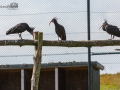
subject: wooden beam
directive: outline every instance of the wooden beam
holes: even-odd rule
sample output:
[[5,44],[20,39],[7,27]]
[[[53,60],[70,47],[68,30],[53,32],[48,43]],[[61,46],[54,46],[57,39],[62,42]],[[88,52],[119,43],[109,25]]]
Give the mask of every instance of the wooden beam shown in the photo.
[[35,46],[36,45],[38,41],[37,40],[33,40],[23,39],[21,40],[0,40],[0,46],[5,46],[11,45],[14,46],[12,45],[16,46],[14,45],[18,46],[29,45],[34,45]]
[[91,46],[89,47],[96,46],[120,46],[120,40],[88,40],[74,41],[53,41],[43,40],[43,46],[57,46],[61,47],[59,46],[70,47],[86,47]]
[[[70,40],[72,41],[61,41],[55,40],[57,41],[47,40],[43,40],[43,46],[57,46],[61,47],[59,46],[66,47],[86,47],[91,46],[89,47],[96,46],[120,46],[120,40],[88,40],[74,41]],[[29,45],[36,46],[38,42],[38,40],[33,40],[23,39],[21,40],[0,40],[0,46],[20,46]]]

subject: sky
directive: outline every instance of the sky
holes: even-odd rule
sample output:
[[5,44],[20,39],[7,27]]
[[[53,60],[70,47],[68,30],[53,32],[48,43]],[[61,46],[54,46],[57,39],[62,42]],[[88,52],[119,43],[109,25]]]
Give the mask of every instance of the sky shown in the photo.
[[[43,39],[46,40],[57,40],[58,38],[56,34],[55,33],[55,27],[53,23],[49,24],[52,18],[57,17],[58,19],[58,23],[64,26],[66,31],[67,40],[87,40],[87,0],[49,0],[8,0],[0,0],[0,21],[1,19],[0,26],[0,40],[7,39],[19,39],[19,35],[6,35],[6,31],[10,29],[12,27],[19,23],[25,22],[29,24],[29,26],[34,27],[35,27],[35,31],[43,32]],[[106,40],[110,38],[110,35],[105,32],[101,29],[99,31],[99,27],[101,26],[105,19],[109,22],[107,23],[120,27],[120,19],[119,21],[120,13],[120,1],[118,0],[92,0],[90,3],[90,24],[91,40]],[[70,62],[74,61],[79,62],[86,62],[88,61],[87,52],[88,49],[85,47],[70,48],[66,47],[46,47],[44,46],[42,50],[43,55],[42,58],[42,63],[61,62]],[[25,46],[21,47],[17,46],[1,46],[0,49],[0,64],[20,64],[27,63],[25,64],[33,63],[33,62],[34,48],[33,46]],[[102,64],[106,68],[100,73],[115,73],[120,72],[119,68],[120,68],[119,54],[115,55],[92,55],[91,58],[92,61],[97,61]],[[116,52],[115,49],[120,47],[118,46],[111,46],[107,47],[93,47],[91,48],[91,52]],[[2,8],[2,6],[7,6],[14,2],[18,3],[18,8],[13,10],[9,10],[8,8]],[[32,39],[32,37],[26,30],[22,35],[23,39]],[[120,39],[120,38],[116,37],[114,38],[116,39]],[[63,54],[61,55],[54,55],[56,54]],[[79,54],[73,54],[75,53],[81,53]],[[9,57],[12,55],[14,57]],[[17,56],[17,55],[21,55],[22,56]],[[70,53],[72,54],[67,54]]]

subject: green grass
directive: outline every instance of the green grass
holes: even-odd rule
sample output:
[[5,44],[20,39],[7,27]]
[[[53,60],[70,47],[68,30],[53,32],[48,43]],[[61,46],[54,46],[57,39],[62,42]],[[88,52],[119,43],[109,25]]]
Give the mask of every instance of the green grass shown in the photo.
[[100,90],[120,90],[120,73],[116,73],[118,74],[104,74],[100,75]]
[[100,90],[120,90],[120,87],[115,85],[101,85],[100,88]]

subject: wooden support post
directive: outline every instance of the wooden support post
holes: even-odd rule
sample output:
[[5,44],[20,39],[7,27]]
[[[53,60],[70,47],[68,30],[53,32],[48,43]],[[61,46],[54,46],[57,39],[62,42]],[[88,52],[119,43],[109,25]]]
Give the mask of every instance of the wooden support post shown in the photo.
[[21,90],[24,90],[24,69],[21,69]]
[[35,54],[33,58],[34,62],[33,71],[31,81],[31,90],[38,90],[39,82],[40,73],[41,65],[42,52],[43,38],[43,33],[42,32],[38,33],[40,32],[35,32],[34,35],[34,39],[39,41],[38,42],[38,43],[35,47]]
[[55,68],[55,90],[58,90],[58,68]]
[[21,90],[24,90],[24,69],[21,69]]

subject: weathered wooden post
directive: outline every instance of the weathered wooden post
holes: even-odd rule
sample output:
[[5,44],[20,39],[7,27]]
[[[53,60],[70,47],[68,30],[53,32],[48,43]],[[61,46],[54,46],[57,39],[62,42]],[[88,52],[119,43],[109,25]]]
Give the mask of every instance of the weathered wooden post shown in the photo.
[[35,32],[34,35],[34,39],[37,40],[38,40],[38,44],[35,45],[35,54],[33,58],[34,62],[33,71],[31,81],[31,90],[38,90],[39,82],[40,73],[41,67],[42,56],[42,52],[43,38],[43,33],[41,32]]

